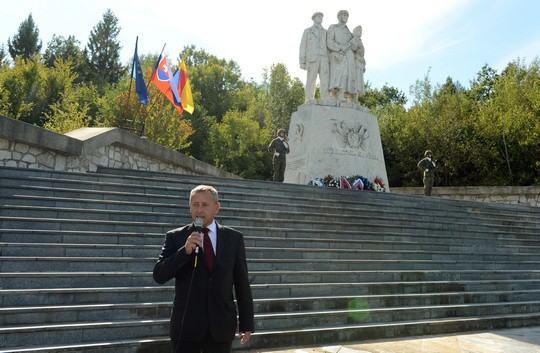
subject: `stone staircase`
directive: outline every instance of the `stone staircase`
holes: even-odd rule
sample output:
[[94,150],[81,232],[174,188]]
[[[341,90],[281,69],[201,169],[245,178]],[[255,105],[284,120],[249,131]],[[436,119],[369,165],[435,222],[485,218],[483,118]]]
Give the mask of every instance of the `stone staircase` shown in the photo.
[[0,352],[168,352],[168,319],[174,290],[172,281],[161,287],[153,282],[151,273],[167,230],[189,222],[188,195],[193,186],[203,183],[214,185],[220,193],[222,207],[217,220],[223,223],[244,232],[256,314],[256,332],[249,346],[234,345],[235,352],[250,349],[262,350],[297,345],[325,344],[373,339],[540,325],[540,209],[536,208],[369,192],[358,192],[256,181],[106,169],[84,174],[0,167]]

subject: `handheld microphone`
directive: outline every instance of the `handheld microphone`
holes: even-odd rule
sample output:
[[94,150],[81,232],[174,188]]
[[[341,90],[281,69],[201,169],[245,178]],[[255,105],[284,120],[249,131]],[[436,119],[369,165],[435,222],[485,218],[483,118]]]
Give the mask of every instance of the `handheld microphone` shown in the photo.
[[[197,217],[195,220],[195,231],[198,231],[196,232],[201,233],[201,229],[203,224],[203,221],[201,217]],[[196,246],[195,253],[196,254],[200,253],[199,252],[199,246]]]

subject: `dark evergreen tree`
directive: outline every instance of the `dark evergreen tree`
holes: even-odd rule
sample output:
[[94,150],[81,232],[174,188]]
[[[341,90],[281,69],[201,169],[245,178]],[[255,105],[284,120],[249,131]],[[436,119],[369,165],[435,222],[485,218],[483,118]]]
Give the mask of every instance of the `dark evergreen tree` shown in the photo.
[[85,52],[87,61],[86,78],[100,87],[108,83],[118,83],[125,70],[120,61],[120,52],[121,46],[118,37],[120,30],[117,18],[109,8],[104,14],[102,20],[93,29],[90,34],[88,43]]
[[25,59],[31,59],[37,54],[39,54],[43,43],[39,39],[39,29],[35,24],[31,13],[27,19],[20,24],[18,32],[14,36],[12,41],[8,37],[8,50],[13,60],[20,56]]

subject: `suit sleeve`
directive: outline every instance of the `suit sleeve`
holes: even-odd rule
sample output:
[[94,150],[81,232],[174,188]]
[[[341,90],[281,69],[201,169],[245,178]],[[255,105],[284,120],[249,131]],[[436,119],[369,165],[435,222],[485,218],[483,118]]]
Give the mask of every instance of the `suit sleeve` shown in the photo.
[[184,247],[185,241],[190,232],[187,226],[179,230],[170,231],[166,234],[166,238],[157,262],[154,267],[153,272],[153,279],[159,284],[163,284],[175,277],[178,269],[190,261],[191,257],[186,254]]
[[237,302],[239,315],[239,332],[243,332],[248,331],[255,332],[254,321],[254,314],[253,301],[250,284],[243,236],[240,233],[240,237],[234,271],[235,283],[235,294]]

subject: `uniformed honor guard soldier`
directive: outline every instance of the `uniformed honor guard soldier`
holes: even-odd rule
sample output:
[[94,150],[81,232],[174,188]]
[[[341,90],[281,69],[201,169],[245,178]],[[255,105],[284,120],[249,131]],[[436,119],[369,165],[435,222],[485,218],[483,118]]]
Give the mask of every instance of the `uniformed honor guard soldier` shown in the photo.
[[428,150],[424,153],[424,158],[418,162],[418,168],[423,172],[424,194],[426,196],[431,196],[431,194],[434,182],[434,174],[436,167],[436,162],[432,160],[433,156],[432,151]]
[[273,139],[268,147],[268,151],[273,151],[273,181],[279,182],[283,182],[286,164],[286,155],[290,152],[288,143],[285,137],[285,129],[279,129],[277,133],[278,136],[274,139]]

